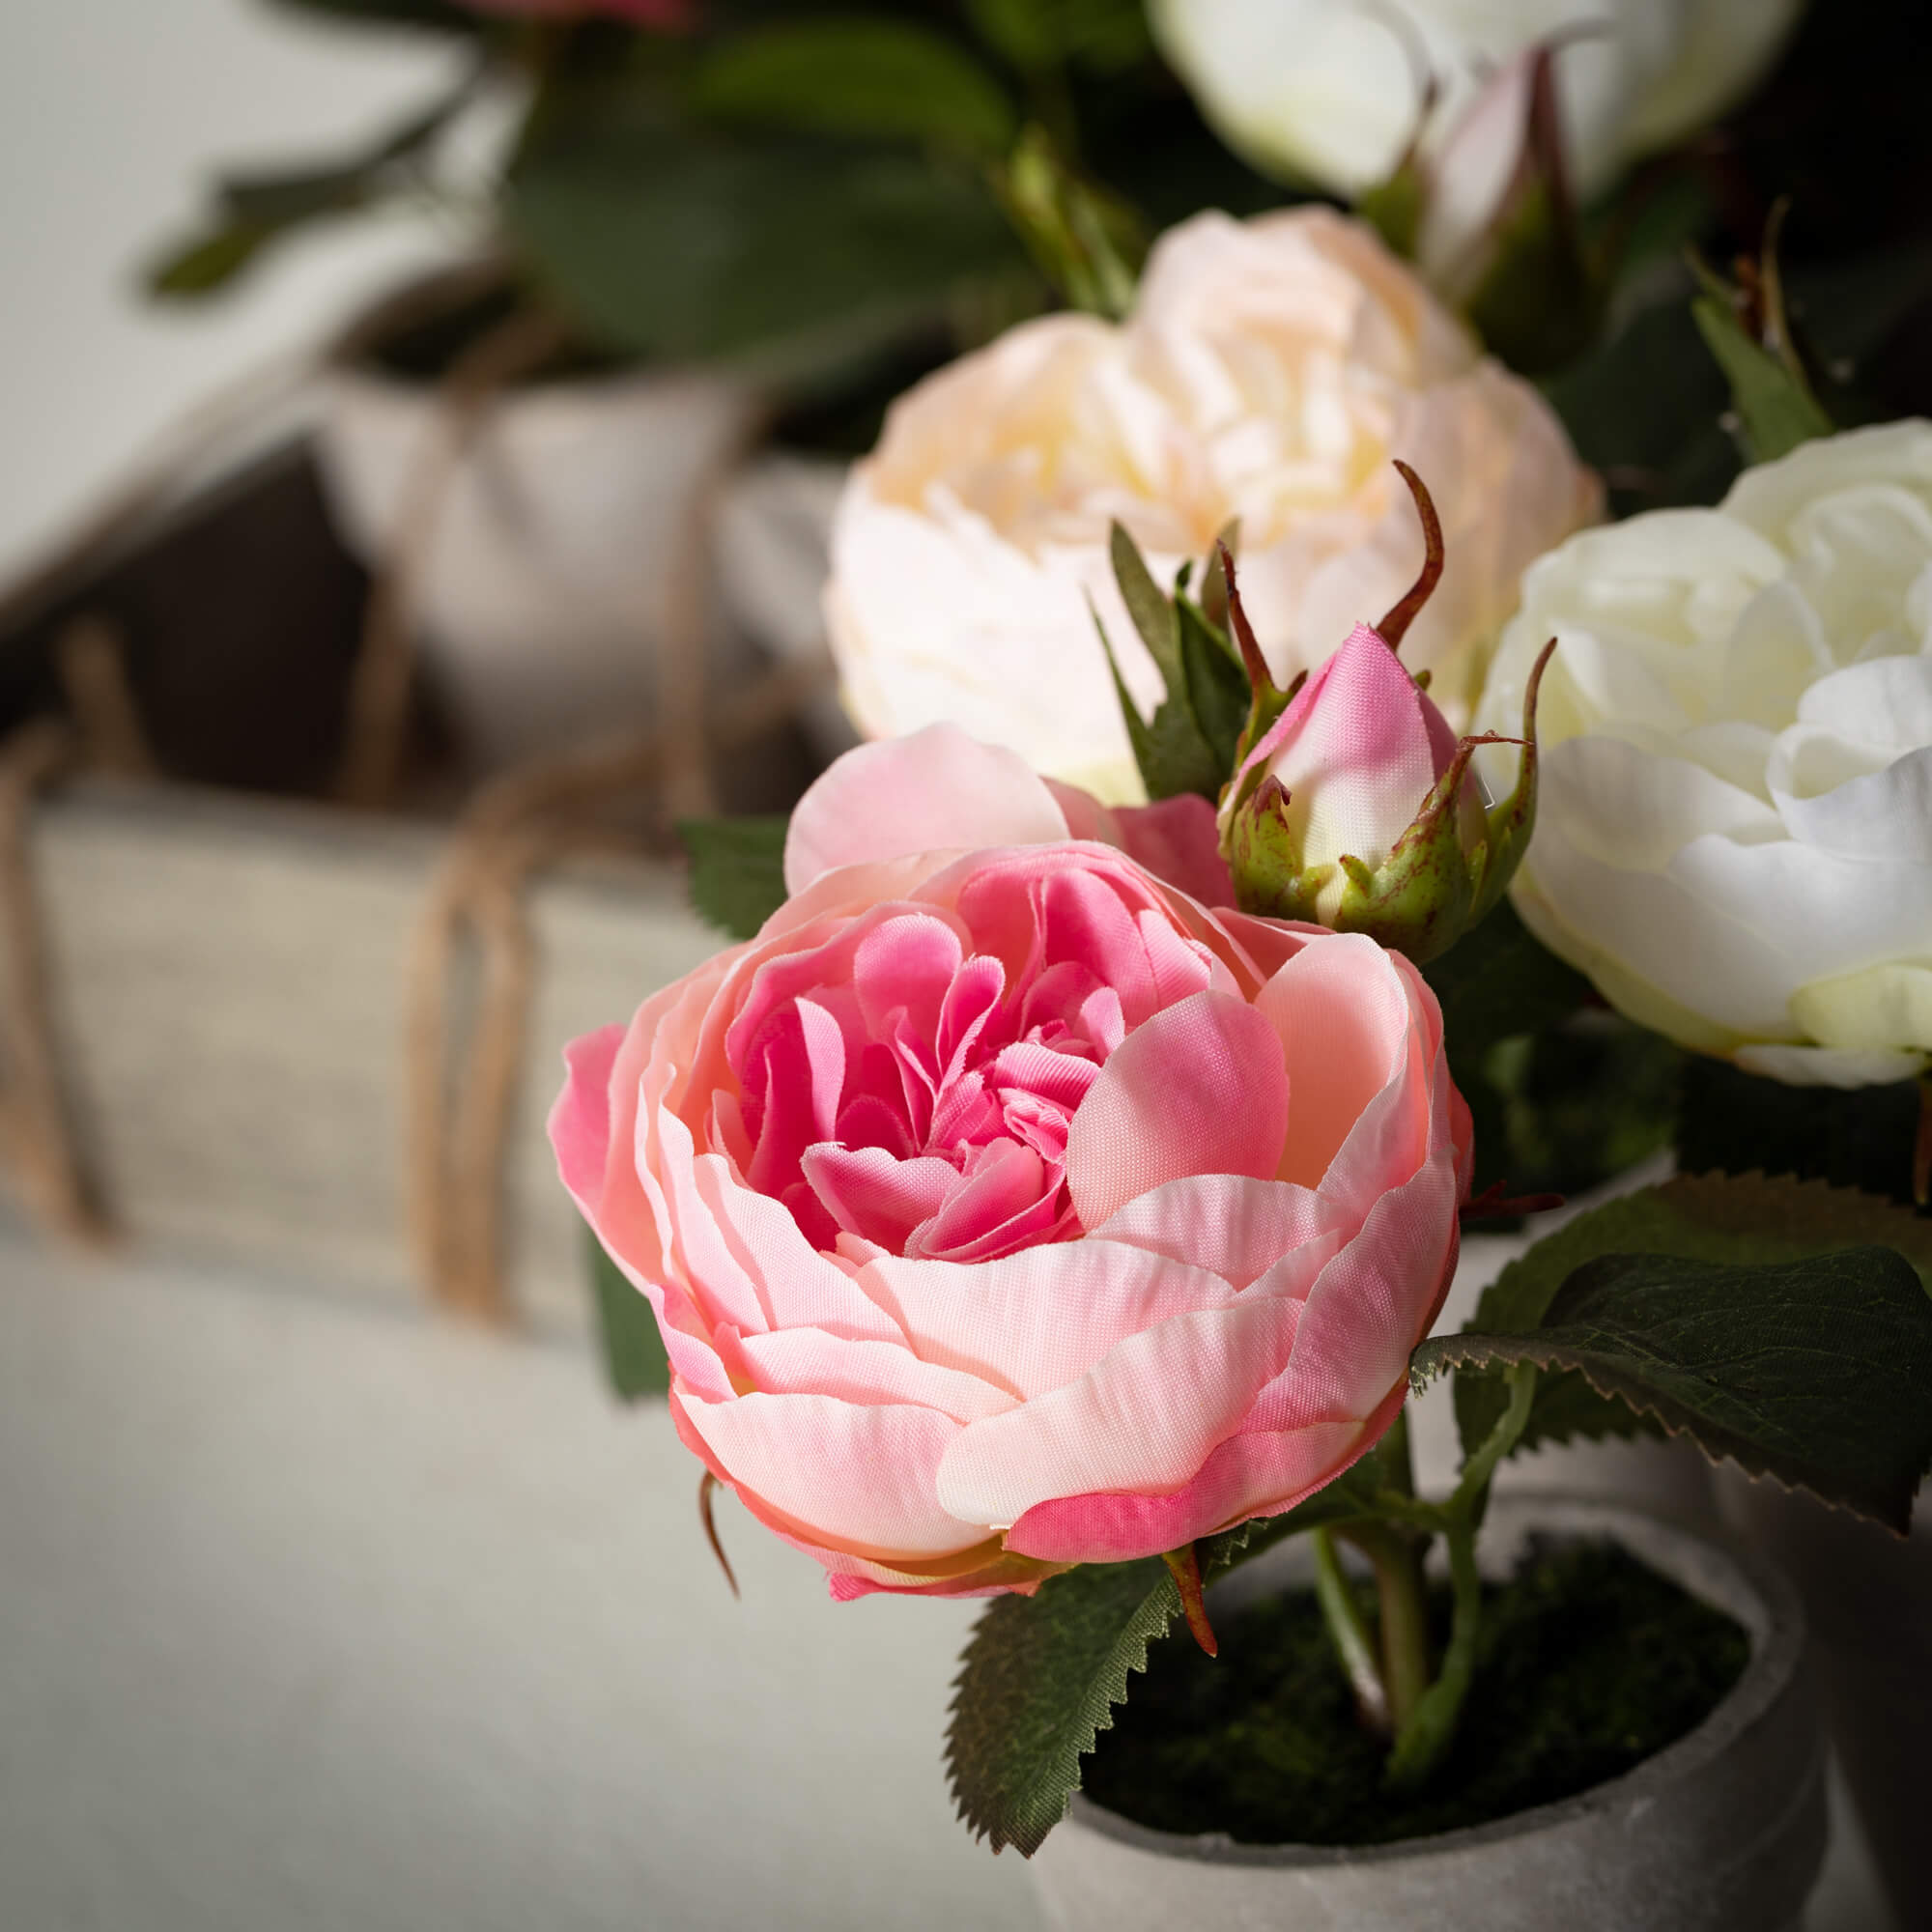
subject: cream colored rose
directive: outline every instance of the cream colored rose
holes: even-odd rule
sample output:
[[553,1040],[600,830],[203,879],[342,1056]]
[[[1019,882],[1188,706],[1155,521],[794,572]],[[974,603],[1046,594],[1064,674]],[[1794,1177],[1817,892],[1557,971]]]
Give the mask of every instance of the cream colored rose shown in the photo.
[[1448,561],[1441,586],[1408,636],[1404,661],[1434,671],[1433,695],[1460,729],[1528,561],[1597,514],[1602,495],[1538,392],[1480,355],[1468,334],[1367,228],[1322,208],[1302,208],[1243,222],[1208,213],[1168,233],[1153,250],[1134,315],[1122,327],[1068,314],[1030,323],[930,378],[894,405],[878,450],[855,470],[835,521],[825,612],[850,712],[868,736],[895,736],[945,719],[1117,804],[1142,792],[1088,599],[1094,600],[1144,712],[1160,696],[1160,679],[1122,610],[1106,557],[1110,519],[1126,525],[1163,582],[1237,520],[1243,594],[1278,678],[1322,663],[1358,621],[1378,619],[1413,580],[1422,554],[1412,504],[1390,460],[1406,458],[1430,485],[1444,523]]
[[1526,922],[1628,1014],[1688,1045],[1791,1083],[1853,1086],[1908,1077],[1932,1058],[1932,423],[1913,421],[1837,435],[1746,473],[1719,509],[1658,512],[1576,537],[1527,573],[1523,602],[1492,668],[1479,722],[1506,730],[1520,711],[1522,684],[1539,645],[1553,634],[1561,642],[1541,689],[1541,737],[1546,750],[1537,829],[1513,893]]
[[1577,185],[1586,196],[1605,185],[1628,161],[1692,133],[1743,96],[1775,57],[1803,8],[1803,0],[1396,0],[1384,7],[1357,0],[1152,0],[1151,12],[1162,46],[1224,138],[1256,164],[1352,196],[1389,178],[1414,138],[1424,72],[1439,90],[1423,137],[1427,154],[1460,122],[1489,76],[1538,43],[1572,34],[1555,68],[1569,156]]

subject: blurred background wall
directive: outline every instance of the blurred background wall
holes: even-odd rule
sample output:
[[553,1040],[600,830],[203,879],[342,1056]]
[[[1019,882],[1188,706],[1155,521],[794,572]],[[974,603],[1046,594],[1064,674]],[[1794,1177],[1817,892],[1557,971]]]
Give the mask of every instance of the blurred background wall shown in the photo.
[[138,445],[198,398],[279,351],[313,340],[331,319],[412,265],[445,253],[456,238],[424,212],[360,217],[275,251],[224,299],[185,309],[147,303],[138,288],[144,261],[191,221],[199,188],[216,162],[288,156],[312,145],[320,156],[415,107],[456,58],[446,43],[372,32],[340,33],[253,0],[36,0],[8,9],[9,57],[0,67],[0,260],[5,262],[5,308],[0,320],[0,573],[8,572],[75,510]]

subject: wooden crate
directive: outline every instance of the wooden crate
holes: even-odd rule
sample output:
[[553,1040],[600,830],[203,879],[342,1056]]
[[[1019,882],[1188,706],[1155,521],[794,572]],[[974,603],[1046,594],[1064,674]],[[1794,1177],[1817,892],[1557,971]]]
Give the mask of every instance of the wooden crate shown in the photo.
[[[425,1293],[406,1203],[406,978],[463,789],[437,761],[434,693],[417,713],[409,814],[352,811],[313,798],[339,759],[344,696],[368,583],[329,533],[311,468],[299,448],[285,449],[54,574],[39,596],[0,601],[0,730],[60,706],[59,639],[77,615],[104,619],[121,638],[128,683],[169,781],[74,779],[36,804],[27,841],[55,1053],[85,1171],[123,1238],[325,1288],[393,1297]],[[629,1014],[645,995],[706,958],[722,942],[688,912],[678,866],[641,857],[572,861],[538,874],[526,899],[538,961],[512,1128],[500,1174],[505,1286],[513,1313],[536,1328],[582,1327],[589,1312],[582,1232],[542,1132],[569,1037]],[[784,723],[716,773],[726,810],[782,809],[813,768],[802,735]],[[461,1035],[464,975],[455,973],[450,996]]]
[[[32,839],[60,1057],[87,1166],[127,1237],[330,1287],[392,1297],[419,1293],[403,1200],[405,972],[443,840],[429,827],[188,788],[81,781],[40,810]],[[568,1037],[629,1013],[644,994],[700,963],[720,942],[686,910],[679,875],[665,864],[577,862],[537,883],[529,902],[542,965],[528,1028],[520,1101],[504,1174],[509,1284],[516,1306],[537,1327],[581,1325],[586,1306],[580,1221],[558,1183],[543,1128]]]

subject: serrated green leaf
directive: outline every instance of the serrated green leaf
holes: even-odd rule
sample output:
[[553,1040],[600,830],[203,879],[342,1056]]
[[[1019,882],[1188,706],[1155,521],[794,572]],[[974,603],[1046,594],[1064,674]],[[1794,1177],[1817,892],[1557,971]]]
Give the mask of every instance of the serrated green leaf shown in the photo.
[[700,917],[734,939],[751,939],[786,899],[782,864],[788,818],[781,816],[750,816],[731,819],[680,821],[675,828],[690,859],[688,889],[692,904]]
[[1549,1302],[1543,1323],[1529,1333],[1466,1332],[1425,1342],[1411,1360],[1416,1379],[1463,1364],[1492,1369],[1528,1361],[1543,1369],[1580,1374],[1596,1391],[1653,1417],[1671,1435],[1687,1435],[1708,1453],[1882,1521],[1902,1534],[1909,1527],[1913,1498],[1932,1461],[1932,1298],[1914,1264],[1893,1248],[1864,1245],[1788,1262],[1741,1264],[1651,1253],[1604,1254],[1572,1272]]
[[[1160,1558],[1124,1564],[1084,1565],[1046,1581],[1032,1598],[1010,1595],[996,1599],[974,1629],[954,1689],[947,1748],[948,1777],[962,1820],[997,1851],[1010,1843],[1029,1859],[1063,1816],[1080,1780],[1080,1762],[1127,1695],[1130,1676],[1146,1668],[1149,1644],[1166,1635],[1182,1607],[1172,1575]],[[1384,1474],[1374,1451],[1291,1513],[1239,1525],[1197,1546],[1204,1582],[1299,1530],[1368,1514]]]
[[[1541,1328],[1560,1289],[1576,1271],[1605,1255],[1638,1253],[1738,1265],[1785,1264],[1868,1244],[1882,1244],[1907,1256],[1932,1295],[1932,1224],[1879,1197],[1788,1178],[1686,1176],[1620,1198],[1571,1221],[1509,1264],[1481,1296],[1469,1325],[1471,1332],[1524,1334]],[[1535,1408],[1520,1448],[1549,1440],[1631,1434],[1638,1426],[1627,1405],[1605,1401],[1577,1377],[1548,1375],[1540,1379]],[[1465,1453],[1486,1438],[1507,1403],[1500,1376],[1463,1371],[1456,1377],[1455,1406]]]
[[707,117],[783,130],[867,139],[936,141],[990,156],[1003,156],[1017,134],[1017,116],[1003,87],[964,47],[937,33],[912,23],[876,17],[774,24],[731,37],[706,58],[692,80],[692,104]]
[[1730,385],[1732,400],[1751,460],[1761,463],[1785,455],[1804,442],[1831,434],[1834,427],[1803,380],[1784,361],[1751,339],[1727,302],[1706,294],[1692,302],[1692,315],[1699,331]]
[[667,1394],[669,1386],[670,1367],[654,1313],[646,1297],[622,1274],[595,1237],[586,1229],[587,1260],[595,1299],[599,1346],[609,1384],[618,1400],[628,1403]]

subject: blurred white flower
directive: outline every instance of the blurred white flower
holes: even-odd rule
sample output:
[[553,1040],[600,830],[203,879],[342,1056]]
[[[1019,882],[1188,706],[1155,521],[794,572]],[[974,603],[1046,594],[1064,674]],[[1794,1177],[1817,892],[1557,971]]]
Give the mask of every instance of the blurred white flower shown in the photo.
[[1422,137],[1425,156],[1461,122],[1487,81],[1539,43],[1575,35],[1556,64],[1559,99],[1574,186],[1585,197],[1607,185],[1624,164],[1691,133],[1741,99],[1769,67],[1802,10],[1801,0],[1150,0],[1156,37],[1224,139],[1254,163],[1353,198],[1389,178],[1411,145],[1430,80],[1438,92]]
[[1480,722],[1509,730],[1537,647],[1552,634],[1561,643],[1541,690],[1543,770],[1537,831],[1512,892],[1527,923],[1630,1016],[1688,1045],[1791,1083],[1853,1086],[1909,1077],[1932,1058],[1932,423],[1911,421],[1833,436],[1745,473],[1719,509],[1656,512],[1576,537],[1531,569],[1483,697]]
[[897,735],[945,719],[1117,804],[1140,798],[1140,782],[1088,600],[1094,602],[1144,713],[1161,696],[1161,681],[1120,604],[1106,554],[1110,519],[1124,523],[1163,582],[1236,521],[1244,598],[1277,679],[1321,664],[1359,621],[1375,621],[1410,584],[1422,556],[1413,506],[1391,460],[1405,458],[1430,486],[1444,526],[1448,568],[1403,650],[1409,668],[1433,671],[1432,696],[1461,729],[1527,562],[1598,513],[1602,494],[1538,392],[1481,355],[1465,330],[1364,225],[1312,206],[1242,222],[1212,213],[1186,221],[1155,245],[1133,316],[1119,327],[1072,314],[1033,321],[930,378],[894,405],[878,450],[855,470],[835,523],[826,615],[849,710],[868,736]]

